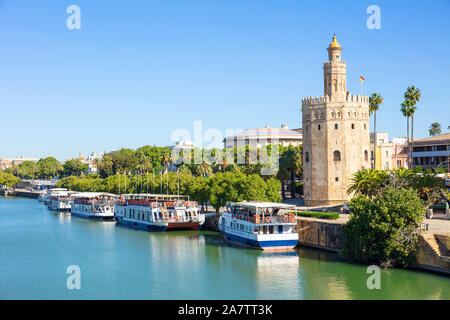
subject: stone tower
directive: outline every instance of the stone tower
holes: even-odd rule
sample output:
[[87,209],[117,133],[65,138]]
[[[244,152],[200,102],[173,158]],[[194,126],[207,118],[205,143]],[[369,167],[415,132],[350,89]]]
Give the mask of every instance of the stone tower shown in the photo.
[[342,49],[334,34],[332,44],[327,48],[329,61],[324,63],[324,95],[319,97],[302,98],[303,155],[304,177],[304,198],[307,206],[336,205],[341,204],[349,199],[346,191],[351,181],[353,173],[363,168],[370,168],[370,159],[369,98],[361,95],[352,95],[346,91],[346,63],[341,60]]

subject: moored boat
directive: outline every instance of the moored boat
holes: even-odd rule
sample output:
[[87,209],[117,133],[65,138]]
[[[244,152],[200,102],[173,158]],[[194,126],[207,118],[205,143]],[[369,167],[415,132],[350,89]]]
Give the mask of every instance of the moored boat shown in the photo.
[[138,194],[128,194],[120,197],[115,206],[114,212],[117,223],[134,228],[149,231],[189,230],[199,230],[204,221],[204,215],[200,214],[200,211],[196,202],[188,200],[186,196],[170,195]]
[[72,202],[72,196],[75,192],[62,188],[54,188],[56,189],[51,189],[49,193],[48,207],[50,210],[59,211],[70,211]]
[[219,221],[219,228],[227,241],[243,246],[266,250],[284,250],[294,248],[298,242],[298,234],[294,228],[296,224],[295,214],[293,213],[295,206],[277,203],[263,202],[245,202],[227,204],[227,210],[221,213]]
[[53,188],[43,192],[39,197],[38,200],[42,202],[46,205],[49,206],[51,202],[51,196],[55,196],[59,194],[66,194],[68,191],[68,189],[64,188]]
[[97,220],[114,220],[114,207],[117,197],[116,195],[108,193],[96,192],[82,192],[73,195],[73,201],[71,205],[71,214],[79,217]]

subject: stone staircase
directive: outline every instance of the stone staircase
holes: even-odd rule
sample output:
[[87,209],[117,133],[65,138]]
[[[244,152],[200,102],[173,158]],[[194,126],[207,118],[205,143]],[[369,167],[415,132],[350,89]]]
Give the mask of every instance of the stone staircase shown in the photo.
[[418,267],[426,269],[445,273],[450,274],[450,245],[449,247],[450,240],[449,236],[442,235],[438,234],[428,233],[421,233],[420,236],[419,246],[416,255]]
[[424,235],[423,233],[423,238],[434,252],[439,256],[448,256],[449,254],[448,250],[445,247],[440,241],[438,241],[435,235],[430,233],[425,233]]

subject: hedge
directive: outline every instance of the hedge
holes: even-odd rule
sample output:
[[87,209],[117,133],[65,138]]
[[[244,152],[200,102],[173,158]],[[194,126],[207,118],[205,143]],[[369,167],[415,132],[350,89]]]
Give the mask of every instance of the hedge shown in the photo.
[[339,213],[329,212],[313,212],[305,211],[302,211],[298,212],[292,212],[297,214],[297,216],[307,217],[311,217],[315,218],[324,219],[335,220],[339,218]]

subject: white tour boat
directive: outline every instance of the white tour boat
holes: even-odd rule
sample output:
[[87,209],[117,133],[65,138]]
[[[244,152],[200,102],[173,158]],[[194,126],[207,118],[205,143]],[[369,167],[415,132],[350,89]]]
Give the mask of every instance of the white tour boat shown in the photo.
[[186,196],[170,195],[146,194],[128,194],[120,197],[116,204],[114,213],[117,223],[134,228],[149,231],[184,230],[199,230],[205,219],[204,215],[200,213],[199,207],[196,202],[188,200]]
[[61,211],[70,211],[72,202],[72,196],[75,192],[71,191],[67,191],[67,189],[61,189],[57,188],[59,189],[54,189],[50,190],[50,201],[48,206],[50,210]]
[[68,189],[64,188],[51,188],[53,189],[46,190],[39,196],[38,200],[42,202],[46,205],[49,206],[51,202],[51,198],[50,200],[51,195],[57,196],[55,195],[62,193],[67,193],[68,191]]
[[263,202],[245,202],[227,204],[227,210],[221,213],[219,221],[219,229],[227,240],[233,243],[249,247],[267,250],[282,250],[294,248],[298,242],[298,234],[294,228],[296,225],[295,206],[277,203]]
[[71,205],[71,213],[72,215],[90,219],[103,220],[114,220],[114,207],[117,197],[116,195],[108,193],[96,192],[82,192],[73,195],[73,201]]

